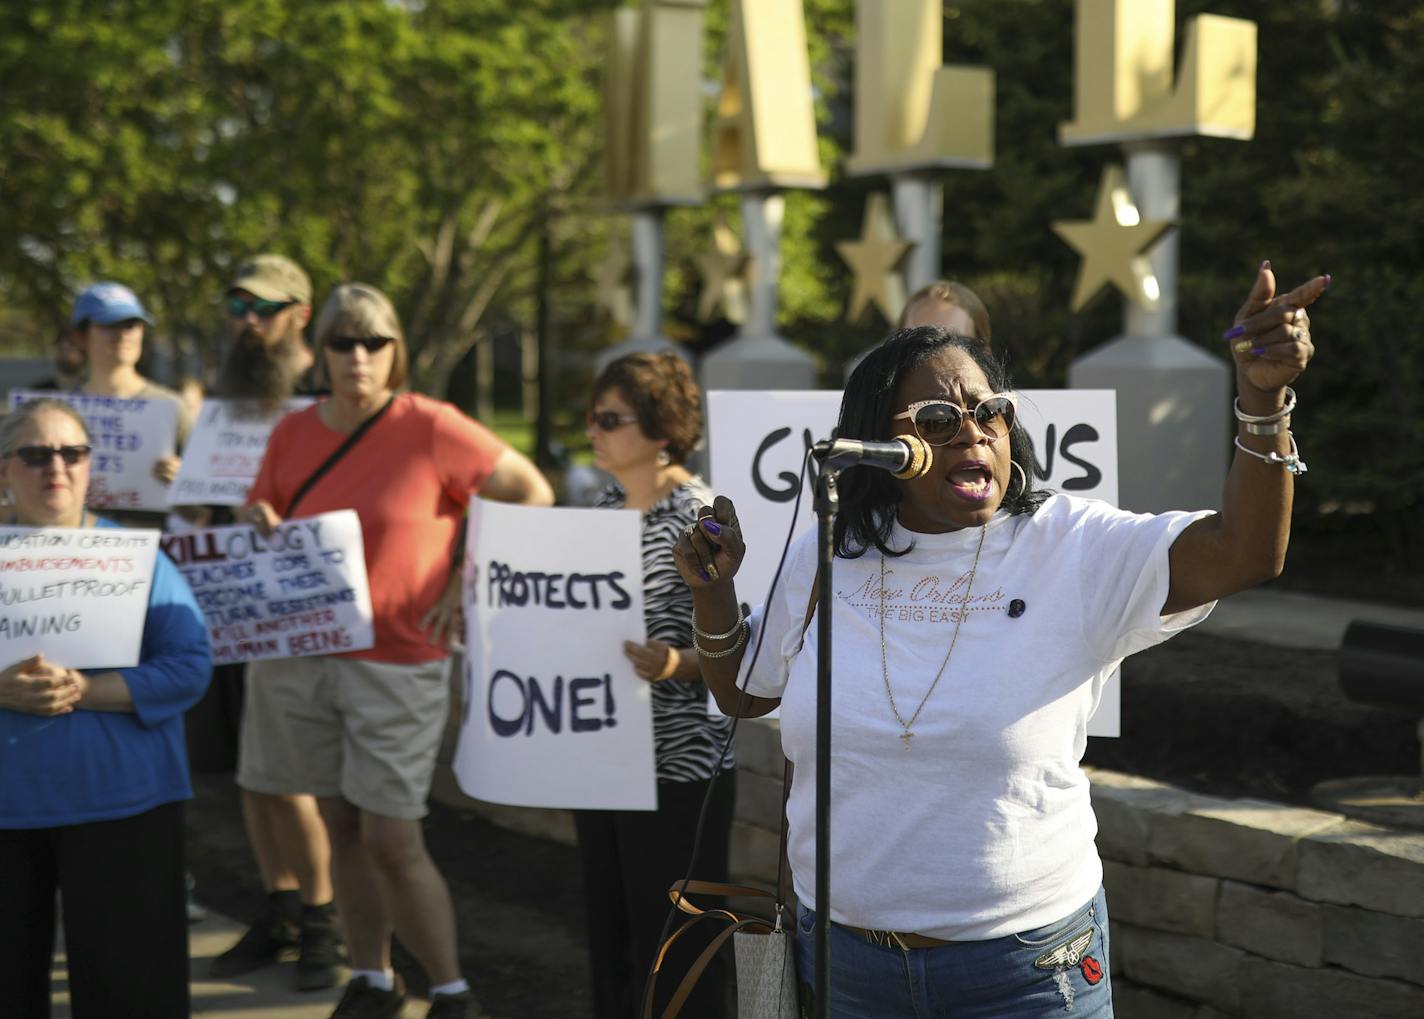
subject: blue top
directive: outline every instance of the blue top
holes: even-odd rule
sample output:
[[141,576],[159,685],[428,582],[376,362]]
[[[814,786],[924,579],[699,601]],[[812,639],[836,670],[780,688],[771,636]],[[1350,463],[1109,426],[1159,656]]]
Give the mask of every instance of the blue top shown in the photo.
[[[134,703],[132,712],[77,710],[62,716],[44,717],[0,709],[0,829],[34,829],[132,817],[167,803],[191,798],[182,715],[202,697],[211,675],[211,656],[205,623],[188,586],[173,563],[160,551],[156,559],[138,666],[117,670],[127,682]],[[116,526],[101,519],[99,527]]]

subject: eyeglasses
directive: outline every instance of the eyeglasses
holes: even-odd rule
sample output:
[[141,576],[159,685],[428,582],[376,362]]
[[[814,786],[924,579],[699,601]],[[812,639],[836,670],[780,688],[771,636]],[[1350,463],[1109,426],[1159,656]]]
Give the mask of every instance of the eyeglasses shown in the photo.
[[328,337],[325,342],[326,347],[338,353],[345,354],[352,354],[357,346],[361,346],[370,354],[376,353],[395,340],[391,337]]
[[296,301],[277,301],[255,298],[250,300],[237,297],[228,297],[227,304],[230,315],[235,318],[245,318],[249,312],[255,313],[260,319],[268,319],[285,309],[297,303]]
[[932,446],[941,446],[952,442],[959,434],[966,416],[972,415],[979,430],[993,441],[1008,435],[1015,423],[1017,395],[1012,393],[997,393],[983,399],[970,411],[944,399],[925,400],[910,404],[905,411],[894,416],[892,420],[908,419],[913,423],[916,433],[923,441]]
[[48,466],[55,455],[59,455],[65,466],[73,466],[88,459],[92,450],[88,443],[55,447],[34,445],[20,447],[5,456],[16,456],[27,468],[43,468]]
[[628,424],[638,422],[637,416],[632,414],[621,414],[611,410],[596,412],[588,412],[586,419],[588,427],[605,432],[609,432]]

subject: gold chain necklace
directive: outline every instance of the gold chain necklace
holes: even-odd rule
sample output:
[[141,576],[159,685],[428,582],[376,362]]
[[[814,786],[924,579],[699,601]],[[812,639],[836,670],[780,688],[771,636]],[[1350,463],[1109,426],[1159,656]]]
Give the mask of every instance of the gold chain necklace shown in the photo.
[[955,648],[963,621],[969,610],[969,602],[987,531],[987,526],[981,528],[981,534],[965,593],[964,603],[958,616],[950,645],[933,681],[908,721],[899,712],[888,676],[887,653],[884,629],[885,610],[885,558],[883,550],[880,554],[879,632],[882,663],[882,678],[892,711],[903,731],[899,737],[905,749],[909,749],[913,735],[912,728],[943,675]]

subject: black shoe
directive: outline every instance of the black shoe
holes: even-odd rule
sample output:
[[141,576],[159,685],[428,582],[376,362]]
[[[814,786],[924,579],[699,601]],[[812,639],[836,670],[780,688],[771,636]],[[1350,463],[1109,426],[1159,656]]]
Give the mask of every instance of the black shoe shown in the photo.
[[338,982],[339,968],[347,962],[342,941],[336,926],[332,908],[328,907],[304,907],[299,942],[299,951],[296,968],[296,985],[299,990],[315,990],[333,987]]
[[430,1006],[425,1019],[477,1019],[480,1013],[479,1005],[470,991],[466,991],[456,994],[440,994],[432,997]]
[[223,978],[241,975],[294,956],[299,945],[299,932],[296,924],[280,916],[269,903],[236,944],[212,960],[208,971],[212,977]]
[[398,973],[392,990],[387,991],[372,987],[365,976],[353,979],[348,985],[330,1019],[395,1019],[400,1015],[406,1000],[405,988]]

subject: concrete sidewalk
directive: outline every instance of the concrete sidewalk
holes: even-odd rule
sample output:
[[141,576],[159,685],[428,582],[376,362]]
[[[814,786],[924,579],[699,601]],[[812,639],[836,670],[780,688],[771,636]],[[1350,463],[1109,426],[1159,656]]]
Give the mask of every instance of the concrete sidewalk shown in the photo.
[[[209,1016],[227,1019],[328,1019],[341,995],[341,986],[326,991],[304,992],[293,989],[293,963],[271,966],[233,980],[215,980],[206,975],[212,958],[232,945],[245,929],[237,922],[211,912],[207,919],[190,927],[190,981],[193,1016]],[[53,977],[53,1019],[71,1019],[64,956],[57,956]],[[424,1019],[429,1002],[411,997],[402,1014],[402,1019]]]
[[1266,645],[1313,650],[1337,650],[1348,624],[1355,619],[1424,630],[1424,609],[1379,604],[1262,588],[1256,588],[1239,593],[1221,601],[1207,619],[1197,627],[1197,631]]

